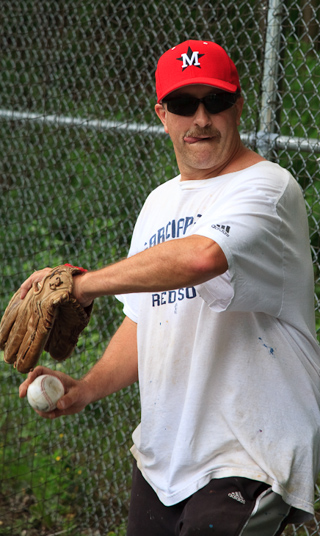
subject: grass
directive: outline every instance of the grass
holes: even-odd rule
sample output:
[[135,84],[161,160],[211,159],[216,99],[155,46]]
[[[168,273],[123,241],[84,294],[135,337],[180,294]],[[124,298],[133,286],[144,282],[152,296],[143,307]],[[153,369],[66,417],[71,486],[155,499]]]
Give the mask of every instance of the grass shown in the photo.
[[[0,492],[0,535],[9,535],[33,534],[34,529],[39,534],[47,534],[62,530],[81,535],[93,526],[105,533],[122,535],[120,528],[127,516],[131,472],[131,460],[129,454],[131,432],[139,420],[139,401],[135,387],[90,406],[79,415],[63,418],[53,422],[40,419],[29,407],[26,400],[19,400],[17,395],[18,377],[14,375],[11,380],[2,385],[0,427],[1,433],[0,456],[1,479]],[[10,375],[4,371],[1,377]]]

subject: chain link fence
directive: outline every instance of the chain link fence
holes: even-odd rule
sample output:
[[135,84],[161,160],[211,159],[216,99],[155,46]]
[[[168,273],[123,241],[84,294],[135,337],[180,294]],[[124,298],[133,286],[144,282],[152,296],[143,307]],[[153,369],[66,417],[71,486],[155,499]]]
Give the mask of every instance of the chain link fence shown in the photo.
[[[0,253],[2,261],[0,295],[1,316],[14,291],[33,270],[66,262],[95,269],[126,256],[135,219],[146,196],[154,187],[177,173],[172,147],[155,117],[154,71],[158,57],[169,47],[189,38],[214,40],[226,48],[238,67],[246,103],[241,126],[241,139],[251,147],[289,169],[303,187],[309,217],[316,290],[315,297],[317,325],[320,329],[319,221],[320,209],[319,162],[320,154],[319,125],[320,95],[319,26],[320,8],[318,0],[268,0],[174,2],[153,0],[134,3],[127,0],[3,0],[1,4],[0,151]],[[131,433],[139,421],[139,397],[136,385],[94,404],[78,415],[49,422],[40,419],[18,395],[18,387],[24,377],[0,360],[0,535],[21,536],[71,534],[76,536],[125,535],[131,473]],[[114,298],[101,298],[95,302],[93,317],[72,358],[65,363],[56,364],[43,355],[42,363],[58,368],[76,377],[82,376],[99,357],[122,319],[121,307]],[[288,528],[286,535],[320,535],[320,519],[318,515],[308,525]],[[317,487],[315,498],[317,509],[320,502],[320,491]]]

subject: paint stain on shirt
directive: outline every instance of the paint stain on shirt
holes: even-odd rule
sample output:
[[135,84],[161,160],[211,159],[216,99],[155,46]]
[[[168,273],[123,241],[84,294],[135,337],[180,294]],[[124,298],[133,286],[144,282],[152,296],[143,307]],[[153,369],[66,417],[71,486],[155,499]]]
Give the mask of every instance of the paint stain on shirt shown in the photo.
[[274,348],[271,348],[273,347],[267,345],[267,343],[266,345],[260,336],[259,338],[259,342],[260,340],[264,348],[265,347],[268,351],[270,356],[275,357],[275,353]]

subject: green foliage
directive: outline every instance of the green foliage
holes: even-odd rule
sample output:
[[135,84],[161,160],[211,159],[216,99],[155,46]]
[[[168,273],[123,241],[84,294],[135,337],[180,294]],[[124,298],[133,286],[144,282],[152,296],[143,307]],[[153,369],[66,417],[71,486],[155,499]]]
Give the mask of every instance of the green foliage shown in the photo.
[[[282,81],[280,85],[282,102],[279,118],[281,133],[283,135],[305,139],[318,139],[318,120],[320,116],[318,82],[320,78],[320,68],[319,57],[307,42],[297,42],[293,37],[286,42],[285,54],[283,60],[283,68]],[[279,164],[290,170],[296,178],[303,189],[309,218],[310,239],[313,254],[315,277],[315,293],[317,302],[320,297],[320,237],[319,232],[320,210],[320,183],[318,179],[319,167],[318,154],[281,150],[278,155]],[[320,330],[320,312],[317,306],[316,315],[316,326],[318,333]]]
[[319,98],[318,85],[320,78],[320,69],[319,56],[314,50],[310,48],[310,44],[303,42],[298,42],[291,37],[286,43],[281,82],[280,81],[282,103],[281,108],[280,120],[281,124],[281,134],[291,136],[318,139],[319,132],[316,119],[319,115]]
[[[107,525],[119,536],[125,534],[122,519],[127,518],[128,500],[128,490],[130,485],[131,461],[129,457],[130,437],[133,426],[138,423],[139,406],[135,388],[131,388],[105,401],[98,402],[88,407],[79,415],[52,422],[41,419],[29,408],[26,400],[19,401],[17,394],[16,378],[3,384],[1,392],[1,401],[0,428],[1,432],[0,453],[1,480],[0,487],[0,535],[6,535],[9,528],[12,536],[19,536],[26,527],[39,530],[40,535],[45,529],[54,532],[59,528],[72,534],[87,535],[86,529],[96,517],[101,518],[101,528]],[[11,507],[10,497],[15,497],[19,502],[15,507],[20,514],[13,518],[7,516],[8,504],[2,505],[5,497]],[[112,514],[115,501],[120,505],[114,510],[119,512],[116,516]],[[1,375],[3,379],[10,376],[4,370]],[[119,413],[122,410],[127,419],[120,418]],[[117,414],[120,422],[116,422],[112,417]],[[121,489],[121,480],[125,480],[125,487]]]

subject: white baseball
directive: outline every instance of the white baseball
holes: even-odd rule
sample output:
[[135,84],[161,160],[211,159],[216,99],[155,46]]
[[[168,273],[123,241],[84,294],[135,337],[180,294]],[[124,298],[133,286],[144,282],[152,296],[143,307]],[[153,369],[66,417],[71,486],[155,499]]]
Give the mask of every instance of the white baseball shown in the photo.
[[32,408],[44,412],[49,412],[55,409],[58,401],[64,394],[64,388],[62,382],[57,377],[50,375],[40,375],[29,386],[27,392],[27,399]]

